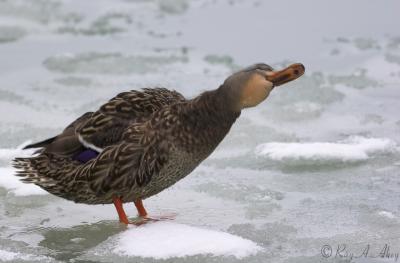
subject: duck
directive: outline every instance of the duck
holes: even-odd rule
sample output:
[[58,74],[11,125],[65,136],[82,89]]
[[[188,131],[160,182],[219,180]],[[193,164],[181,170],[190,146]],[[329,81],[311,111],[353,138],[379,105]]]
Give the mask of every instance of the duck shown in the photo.
[[[77,203],[92,204],[114,204],[121,224],[138,224],[162,218],[150,217],[143,204],[143,200],[155,195],[170,187],[189,174],[214,151],[227,134],[244,109],[255,107],[265,100],[274,88],[298,78],[304,74],[306,68],[299,62],[277,71],[265,63],[258,63],[231,74],[217,89],[206,91],[191,99],[187,99],[177,91],[164,88],[148,88],[123,92],[117,95],[104,104],[96,111],[85,113],[70,124],[59,134],[51,138],[25,146],[25,149],[36,148],[36,152],[31,157],[18,157],[13,160],[13,165],[21,181],[34,184],[54,195]],[[133,202],[137,209],[139,221],[129,221],[122,205]]]

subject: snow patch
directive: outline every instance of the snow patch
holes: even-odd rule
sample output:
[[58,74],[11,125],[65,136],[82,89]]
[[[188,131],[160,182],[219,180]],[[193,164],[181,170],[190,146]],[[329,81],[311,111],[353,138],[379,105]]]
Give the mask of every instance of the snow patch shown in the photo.
[[380,211],[378,214],[381,216],[386,217],[392,219],[396,218],[396,216],[392,213],[388,211]]
[[30,143],[31,142],[26,142],[20,145],[15,148],[0,148],[0,160],[10,160],[15,157],[22,157],[31,155],[34,151],[35,150],[23,150],[24,147]]
[[30,184],[24,183],[20,181],[18,176],[15,175],[16,172],[14,168],[9,167],[3,168],[5,167],[0,167],[0,187],[3,187],[9,190],[17,196],[41,195],[49,194],[47,192],[34,184]]
[[180,224],[168,222],[157,222],[138,227],[132,227],[116,237],[111,238],[115,245],[112,252],[126,256],[149,257],[157,259],[165,259],[173,257],[182,257],[203,254],[210,254],[214,256],[233,256],[237,258],[243,258],[258,252],[262,249],[257,244],[249,240],[223,232],[211,230]]
[[19,260],[31,262],[33,261],[48,262],[52,260],[48,257],[42,256],[37,256],[29,254],[24,254],[17,252],[13,252],[5,250],[0,249],[0,260],[1,262],[16,261],[16,260],[21,261]]
[[[0,167],[0,187],[3,187],[9,190],[17,196],[40,195],[48,194],[47,192],[37,186],[33,184],[26,184],[20,181],[18,176],[15,175],[16,171],[14,168],[8,167]],[[0,148],[0,159],[9,162],[15,157],[26,157],[31,155],[35,151],[31,149],[29,150],[24,150],[22,149],[31,142],[26,142],[15,148]]]
[[255,151],[256,155],[276,161],[308,161],[322,161],[345,162],[354,162],[365,161],[375,154],[379,154],[390,153],[396,151],[396,143],[389,139],[385,138],[367,138],[359,136],[355,136],[345,140],[334,143],[328,142],[291,143],[266,143],[258,146]]

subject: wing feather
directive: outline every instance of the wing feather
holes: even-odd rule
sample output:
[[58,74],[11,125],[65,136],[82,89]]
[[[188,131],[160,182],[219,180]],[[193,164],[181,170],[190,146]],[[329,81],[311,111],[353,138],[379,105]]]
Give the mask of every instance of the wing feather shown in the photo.
[[163,88],[155,88],[153,89],[144,89],[140,91],[133,90],[129,92],[124,92],[119,94],[108,102],[100,107],[85,124],[78,128],[77,132],[83,140],[89,144],[99,148],[103,148],[110,145],[117,144],[122,141],[122,136],[127,128],[134,123],[139,123],[143,122],[149,118],[151,114],[169,105],[186,100],[180,93]]

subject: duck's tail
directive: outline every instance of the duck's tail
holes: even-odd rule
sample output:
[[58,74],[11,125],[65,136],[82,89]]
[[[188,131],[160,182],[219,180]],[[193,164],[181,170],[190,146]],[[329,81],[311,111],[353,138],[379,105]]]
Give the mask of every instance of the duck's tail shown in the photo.
[[34,183],[40,186],[44,184],[52,177],[51,175],[52,171],[49,167],[50,161],[48,155],[41,155],[33,157],[27,157],[15,158],[12,163],[13,167],[17,169],[16,175],[22,177],[21,181],[28,183]]
[[39,156],[24,158],[15,158],[12,163],[13,167],[17,169],[16,175],[23,178],[20,180],[26,183],[32,183],[37,185],[49,192],[53,194],[58,195],[63,191],[63,187],[66,187],[61,182],[65,181],[61,179],[65,176],[65,171],[70,171],[74,168],[72,164],[68,164],[69,158],[61,157],[57,157],[53,155],[41,154]]

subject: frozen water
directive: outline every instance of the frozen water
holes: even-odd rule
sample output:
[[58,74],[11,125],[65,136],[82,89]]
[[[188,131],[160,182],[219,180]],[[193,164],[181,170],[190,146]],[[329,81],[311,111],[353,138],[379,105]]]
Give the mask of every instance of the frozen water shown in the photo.
[[[80,34],[85,35],[110,35],[120,33],[126,31],[125,27],[133,22],[132,21],[129,15],[122,13],[107,13],[97,18],[86,27],[79,27],[75,26],[83,19],[79,14],[75,14],[68,16],[68,19],[73,21],[67,25],[61,27],[56,30],[60,33]],[[124,25],[119,25],[121,23]]]
[[18,27],[12,26],[0,26],[0,43],[10,42],[15,41],[21,38],[26,34],[24,30]]
[[[400,252],[400,194],[399,153],[400,133],[399,101],[400,67],[399,2],[394,0],[382,1],[343,0],[331,1],[309,0],[300,1],[180,0],[102,0],[94,1],[50,0],[2,0],[0,7],[0,262],[272,262],[276,263],[353,262],[393,262],[393,259],[369,258],[354,259],[333,257],[325,258],[321,255],[322,246],[329,245],[333,248],[344,243],[355,253],[370,245],[372,253],[378,253],[388,243],[393,253]],[[127,228],[117,222],[113,205],[91,206],[73,203],[50,195],[38,187],[20,182],[9,165],[12,157],[29,155],[33,151],[21,151],[25,141],[38,141],[56,135],[69,123],[86,111],[92,111],[119,92],[147,87],[162,86],[178,90],[189,98],[205,90],[217,88],[231,72],[255,62],[265,62],[278,69],[292,62],[303,62],[307,73],[299,80],[274,89],[267,101],[252,109],[245,110],[226,138],[213,154],[189,176],[171,188],[144,201],[150,214],[179,213],[174,222],[156,223],[138,228]],[[129,217],[137,216],[133,204],[125,204]]]
[[0,249],[0,260],[3,262],[15,262],[19,261],[28,262],[52,262],[51,258],[41,256],[37,256],[28,254],[21,254],[23,253],[9,251],[3,250]]
[[50,70],[65,73],[82,73],[113,74],[122,74],[137,73],[141,74],[145,73],[154,72],[164,65],[169,65],[178,62],[184,62],[188,59],[184,57],[170,56],[124,56],[119,53],[88,53],[78,55],[66,54],[46,59],[44,62],[45,67]]
[[186,11],[189,5],[188,1],[186,0],[167,0],[161,1],[159,0],[159,6],[160,10],[166,13],[175,14],[177,14],[182,13]]
[[12,168],[0,168],[0,186],[6,189],[7,189],[10,194],[10,192],[17,196],[23,196],[40,195],[44,195],[48,194],[47,192],[43,190],[39,187],[35,185],[22,183],[19,179],[19,178],[15,176],[15,170]]
[[[17,196],[43,195],[48,193],[35,185],[29,184],[25,184],[20,181],[18,177],[15,176],[15,170],[10,167],[0,167],[0,186],[6,189],[8,193],[12,193]],[[9,166],[12,159],[16,157],[21,157],[28,156],[34,152],[30,150],[23,151],[22,148],[29,143],[25,143],[13,149],[0,148],[0,163]]]
[[398,55],[387,53],[389,54],[386,54],[385,58],[388,62],[400,64],[400,56]]
[[358,69],[358,70],[350,75],[346,76],[333,76],[333,75],[329,77],[329,80],[331,84],[338,84],[347,85],[347,86],[356,88],[361,89],[369,87],[377,87],[379,86],[379,82],[373,79],[367,77],[366,72],[367,74],[366,69]]

